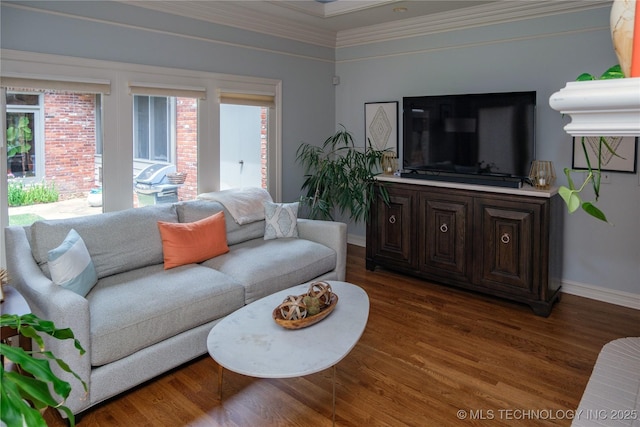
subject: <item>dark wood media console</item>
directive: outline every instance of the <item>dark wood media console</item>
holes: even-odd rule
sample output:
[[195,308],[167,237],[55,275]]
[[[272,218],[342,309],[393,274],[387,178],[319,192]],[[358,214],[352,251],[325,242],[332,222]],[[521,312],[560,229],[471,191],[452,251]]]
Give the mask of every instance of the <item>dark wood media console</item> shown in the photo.
[[554,303],[560,296],[562,241],[562,201],[555,192],[520,189],[510,189],[473,185],[441,183],[385,176],[379,179],[379,185],[385,185],[391,198],[388,206],[380,197],[373,208],[370,221],[367,225],[366,269],[373,271],[377,265],[439,283],[456,286],[528,304],[537,315],[548,316]]

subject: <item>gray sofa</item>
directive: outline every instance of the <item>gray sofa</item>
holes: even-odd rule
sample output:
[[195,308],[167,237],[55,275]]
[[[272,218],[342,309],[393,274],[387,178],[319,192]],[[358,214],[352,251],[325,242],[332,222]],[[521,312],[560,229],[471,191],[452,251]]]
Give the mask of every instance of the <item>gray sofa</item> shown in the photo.
[[[77,218],[36,222],[31,227],[7,227],[6,232],[7,265],[12,285],[20,291],[35,315],[54,321],[57,327],[70,327],[88,353],[80,357],[69,341],[48,340],[48,348],[65,361],[87,383],[89,391],[87,397],[76,379],[58,370],[74,387],[66,404],[75,414],[206,353],[206,337],[213,326],[223,317],[248,303],[282,289],[313,280],[344,280],[346,260],[346,225],[342,223],[298,219],[299,238],[264,239],[265,220],[260,220],[239,226],[219,202],[197,200],[172,204],[165,204]],[[221,210],[225,211],[226,232],[229,252],[198,264],[191,264],[165,270],[163,266],[162,242],[156,221],[191,222],[205,218]],[[82,237],[94,264],[99,280],[89,293],[83,297],[52,282],[46,261],[48,251],[59,245],[72,228]]]
[[571,427],[592,427],[617,426],[640,427],[640,337],[626,337],[614,340],[604,345],[599,355],[578,407],[575,412]]

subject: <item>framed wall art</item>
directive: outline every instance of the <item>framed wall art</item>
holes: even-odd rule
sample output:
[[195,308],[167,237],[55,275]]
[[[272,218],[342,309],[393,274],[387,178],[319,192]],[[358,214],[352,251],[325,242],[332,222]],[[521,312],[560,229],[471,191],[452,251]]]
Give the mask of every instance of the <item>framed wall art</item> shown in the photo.
[[389,150],[394,152],[397,157],[398,149],[398,101],[380,102],[365,103],[365,141],[370,141],[372,147],[376,150]]
[[[601,152],[601,170],[606,171],[628,173],[637,173],[637,152],[638,138],[633,136],[628,137],[616,136],[605,138],[610,147],[616,152],[617,156],[612,154],[607,148],[603,146]],[[585,153],[581,143],[582,136],[576,136],[573,142],[573,169],[588,169]],[[597,168],[598,162],[599,140],[599,136],[585,136],[585,145],[587,154],[592,168]]]

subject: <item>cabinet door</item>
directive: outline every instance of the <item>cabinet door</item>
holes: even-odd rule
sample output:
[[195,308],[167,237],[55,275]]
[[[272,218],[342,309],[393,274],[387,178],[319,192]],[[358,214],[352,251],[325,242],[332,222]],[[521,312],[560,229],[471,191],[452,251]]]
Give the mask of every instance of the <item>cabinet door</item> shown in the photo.
[[472,199],[468,197],[458,197],[451,195],[432,194],[425,192],[420,194],[419,209],[419,262],[419,269],[427,273],[450,279],[467,281],[471,281],[471,243]]
[[507,292],[511,295],[518,295],[529,298],[539,296],[539,272],[540,268],[539,239],[535,237],[540,234],[540,205],[535,203],[526,203],[515,201],[478,198],[475,207],[476,223],[479,227],[474,237],[474,248],[477,252],[478,258],[475,263],[474,280],[479,285],[493,289]]
[[390,201],[388,205],[378,196],[375,208],[375,221],[372,225],[375,229],[372,237],[372,257],[374,261],[380,260],[400,267],[412,267],[414,263],[412,257],[414,245],[412,235],[412,216],[415,192],[391,186],[387,186]]

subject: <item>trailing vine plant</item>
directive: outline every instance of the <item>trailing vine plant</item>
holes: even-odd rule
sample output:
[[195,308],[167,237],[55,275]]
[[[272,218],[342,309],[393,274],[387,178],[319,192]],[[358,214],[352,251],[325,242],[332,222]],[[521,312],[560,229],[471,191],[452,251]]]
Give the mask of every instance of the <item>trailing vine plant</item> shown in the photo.
[[[592,165],[587,148],[586,140],[584,136],[581,139],[581,144],[587,164],[587,172],[584,181],[577,187],[572,178],[572,172],[579,172],[583,174],[584,170],[578,170],[567,168],[563,169],[568,181],[568,186],[560,186],[558,190],[560,195],[565,202],[569,213],[573,213],[580,207],[589,215],[601,221],[608,222],[606,216],[602,210],[595,206],[600,196],[602,155],[606,150],[616,157],[620,157],[610,145],[604,136],[600,136],[598,141],[597,158],[597,165]],[[610,68],[599,78],[600,80],[624,78],[619,64]],[[591,182],[595,197],[595,201],[583,201],[580,196],[581,191]],[[585,81],[598,80],[594,75],[584,73],[577,77],[577,81]]]

